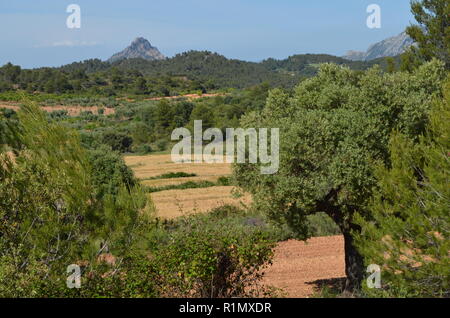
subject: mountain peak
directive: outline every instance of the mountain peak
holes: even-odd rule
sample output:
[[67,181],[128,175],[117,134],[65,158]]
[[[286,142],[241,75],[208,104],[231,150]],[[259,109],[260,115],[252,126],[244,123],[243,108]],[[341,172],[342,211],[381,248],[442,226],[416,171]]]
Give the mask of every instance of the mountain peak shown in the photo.
[[382,57],[395,56],[404,53],[407,48],[414,44],[414,41],[405,33],[407,32],[403,32],[398,35],[384,40],[380,42],[374,44],[370,46],[366,52],[354,51],[350,51],[343,57],[349,60],[358,61],[367,61]]
[[146,44],[147,44],[151,46],[150,42],[146,39],[142,37],[136,37],[131,44],[132,45],[141,44],[139,43]]
[[146,39],[142,37],[136,37],[133,41],[129,46],[122,51],[113,55],[108,61],[110,63],[124,59],[137,58],[142,58],[148,60],[161,60],[166,58],[157,48],[152,46],[150,42]]

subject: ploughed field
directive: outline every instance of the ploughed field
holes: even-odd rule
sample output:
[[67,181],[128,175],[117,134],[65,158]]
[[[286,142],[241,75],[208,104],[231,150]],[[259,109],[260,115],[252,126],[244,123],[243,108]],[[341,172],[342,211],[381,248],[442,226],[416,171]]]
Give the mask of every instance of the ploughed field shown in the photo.
[[342,236],[331,236],[327,237],[317,237],[309,239],[307,242],[292,240],[284,242],[280,242],[275,249],[275,253],[273,261],[273,265],[266,270],[264,280],[265,284],[281,289],[285,297],[298,298],[313,297],[319,294],[322,289],[333,289],[340,290],[345,280],[345,272],[344,241]]

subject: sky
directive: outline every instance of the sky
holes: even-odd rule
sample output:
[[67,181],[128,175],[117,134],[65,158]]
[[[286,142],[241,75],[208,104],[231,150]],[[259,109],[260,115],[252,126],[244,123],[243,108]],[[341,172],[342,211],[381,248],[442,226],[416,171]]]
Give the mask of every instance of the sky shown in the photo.
[[[27,68],[46,66],[57,66],[92,58],[106,59],[127,46],[138,36],[146,38],[165,55],[170,56],[190,50],[206,50],[219,53],[227,57],[251,61],[260,61],[270,57],[282,59],[294,54],[323,53],[341,56],[348,50],[366,50],[369,45],[400,33],[415,20],[410,12],[410,0],[212,0],[18,0],[0,0],[0,66],[8,62]],[[366,20],[370,14],[366,11],[369,4],[377,4],[381,9],[381,28],[371,29],[367,27]],[[66,11],[69,4],[78,4],[81,10],[81,28],[68,28],[66,21],[71,14]]]

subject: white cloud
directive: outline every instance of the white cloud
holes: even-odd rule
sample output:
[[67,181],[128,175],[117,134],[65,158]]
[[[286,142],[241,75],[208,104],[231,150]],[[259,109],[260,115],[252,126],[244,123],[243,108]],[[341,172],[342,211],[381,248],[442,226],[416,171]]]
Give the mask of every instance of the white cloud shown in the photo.
[[80,41],[74,40],[76,41],[68,40],[61,40],[63,41],[59,41],[53,42],[49,44],[36,45],[35,47],[39,48],[40,47],[74,47],[91,46],[95,46],[100,44],[99,42],[93,41]]

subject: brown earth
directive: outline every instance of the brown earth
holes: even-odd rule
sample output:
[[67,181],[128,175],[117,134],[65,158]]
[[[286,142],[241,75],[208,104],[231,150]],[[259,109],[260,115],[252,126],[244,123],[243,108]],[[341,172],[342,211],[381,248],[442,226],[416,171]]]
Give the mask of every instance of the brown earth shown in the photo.
[[[51,112],[61,110],[66,110],[69,116],[75,116],[79,115],[82,111],[90,111],[94,114],[98,114],[98,110],[102,108],[104,109],[104,115],[114,114],[115,110],[112,108],[93,106],[70,106],[56,105],[54,106],[40,106],[41,109],[47,112]],[[4,102],[0,102],[0,108],[4,108],[11,109],[17,112],[20,108],[20,103]]]
[[320,237],[312,238],[306,242],[293,240],[279,243],[275,250],[273,265],[266,270],[266,274],[264,278],[264,283],[270,286],[282,289],[285,293],[287,297],[300,298],[314,297],[322,288],[326,286],[332,289],[339,288],[345,278],[344,242],[342,236],[331,236],[329,237]]

